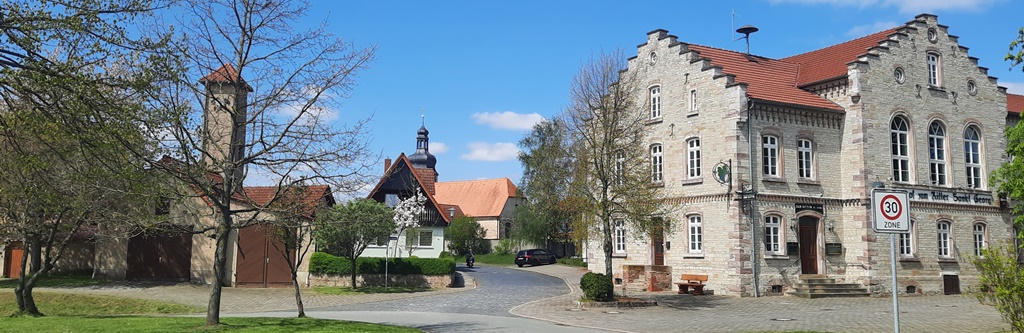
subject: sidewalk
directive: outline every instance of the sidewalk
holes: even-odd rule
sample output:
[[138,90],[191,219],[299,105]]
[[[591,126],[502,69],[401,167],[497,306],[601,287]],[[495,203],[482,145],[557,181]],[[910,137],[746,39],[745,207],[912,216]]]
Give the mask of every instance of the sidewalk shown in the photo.
[[[712,295],[704,296],[680,295],[668,292],[631,292],[629,296],[653,299],[659,302],[658,307],[636,308],[596,308],[576,309],[573,304],[582,294],[577,283],[586,270],[560,265],[521,268],[562,278],[571,289],[569,293],[521,305],[509,311],[514,315],[553,322],[558,324],[622,332],[666,332],[670,331],[721,332],[786,331],[805,330],[827,332],[890,332],[894,330],[891,298],[884,297],[805,299],[791,296],[748,297],[744,298]],[[1002,332],[1010,330],[993,307],[980,304],[977,299],[969,295],[899,297],[900,332],[948,332],[953,333]]]

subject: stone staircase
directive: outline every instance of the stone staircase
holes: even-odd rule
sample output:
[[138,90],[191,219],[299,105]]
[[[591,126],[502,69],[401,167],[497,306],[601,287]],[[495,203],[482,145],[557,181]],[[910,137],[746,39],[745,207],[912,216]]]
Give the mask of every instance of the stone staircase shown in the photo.
[[810,298],[843,297],[868,297],[871,295],[867,289],[856,283],[837,283],[834,278],[829,278],[821,274],[803,274],[799,276],[799,281],[793,284],[787,294],[799,297]]

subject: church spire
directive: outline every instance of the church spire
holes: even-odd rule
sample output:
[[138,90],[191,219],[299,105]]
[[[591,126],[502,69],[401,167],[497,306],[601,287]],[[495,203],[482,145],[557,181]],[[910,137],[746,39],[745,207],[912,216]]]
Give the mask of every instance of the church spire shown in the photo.
[[414,167],[434,169],[436,164],[436,159],[429,151],[429,132],[425,127],[425,116],[421,114],[421,126],[417,132],[416,143],[416,150],[413,155],[409,156],[409,160]]

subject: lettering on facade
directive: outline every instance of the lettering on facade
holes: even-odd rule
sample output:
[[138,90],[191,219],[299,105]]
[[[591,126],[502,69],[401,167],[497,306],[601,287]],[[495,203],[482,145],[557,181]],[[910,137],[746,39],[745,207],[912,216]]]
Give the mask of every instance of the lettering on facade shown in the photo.
[[818,204],[795,203],[795,212],[798,213],[809,210],[816,212],[820,214],[824,214],[823,205]]
[[993,197],[988,194],[982,194],[965,192],[949,191],[927,191],[907,189],[908,193],[908,198],[915,201],[948,202],[966,204],[989,205],[993,204]]

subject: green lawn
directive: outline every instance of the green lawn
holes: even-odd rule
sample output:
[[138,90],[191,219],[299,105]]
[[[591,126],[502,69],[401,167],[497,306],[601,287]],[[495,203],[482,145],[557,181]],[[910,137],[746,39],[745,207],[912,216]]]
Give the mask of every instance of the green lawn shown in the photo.
[[39,292],[33,294],[38,307],[45,317],[17,316],[17,307],[12,290],[0,291],[0,314],[3,318],[2,330],[17,332],[422,332],[416,329],[376,324],[305,318],[221,318],[222,325],[215,328],[204,328],[205,318],[197,317],[172,317],[168,315],[203,314],[205,309],[170,303],[104,296],[65,293]]
[[[56,287],[67,288],[100,285],[109,282],[105,279],[101,278],[92,279],[88,274],[51,274],[43,276],[37,283],[35,287]],[[0,289],[7,288],[13,289],[19,283],[17,278],[0,279]]]

